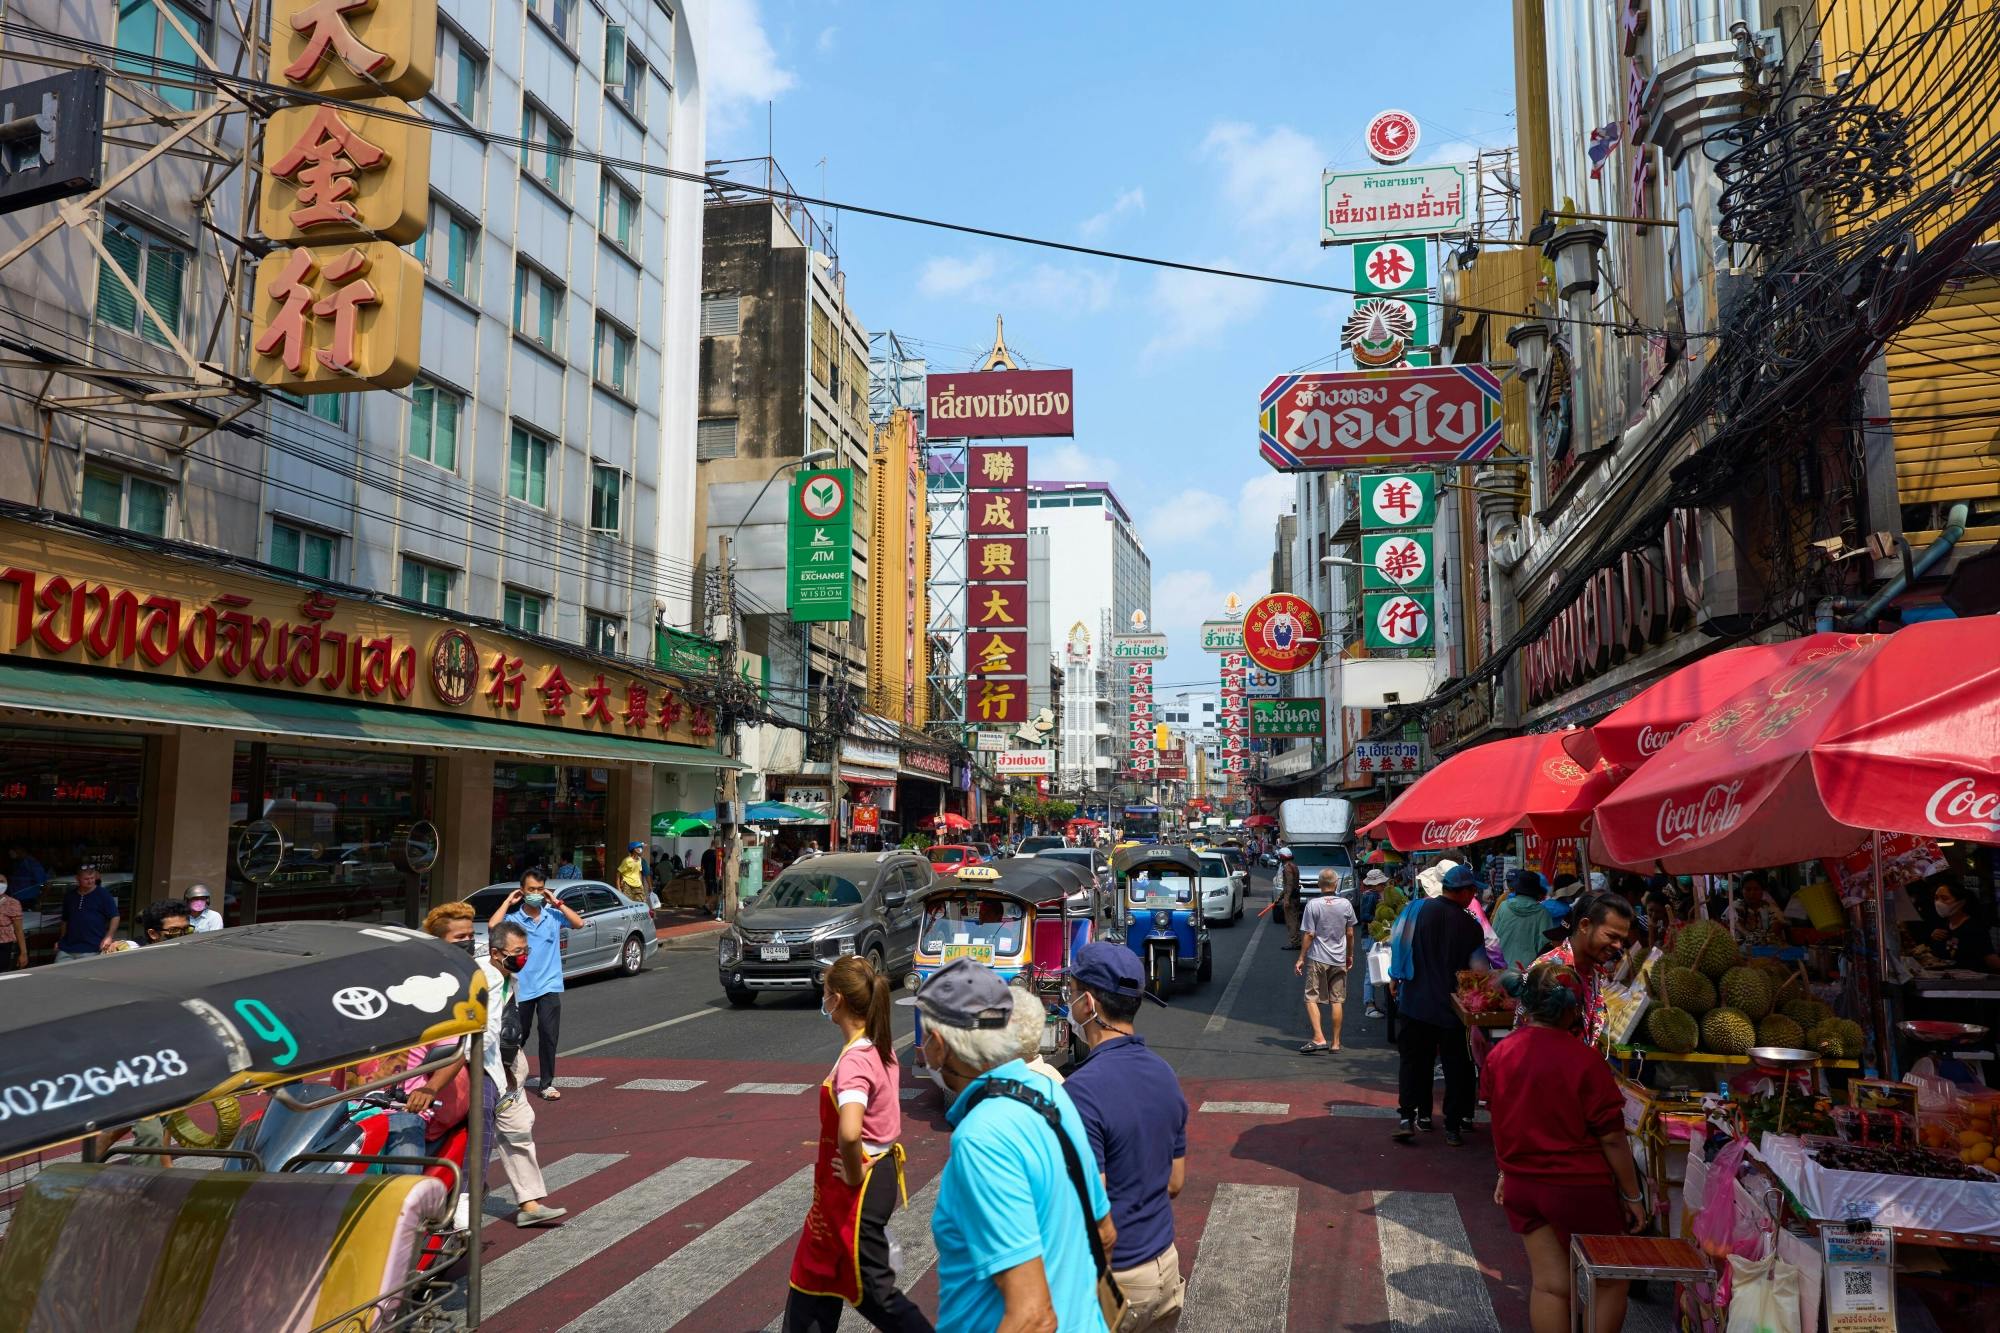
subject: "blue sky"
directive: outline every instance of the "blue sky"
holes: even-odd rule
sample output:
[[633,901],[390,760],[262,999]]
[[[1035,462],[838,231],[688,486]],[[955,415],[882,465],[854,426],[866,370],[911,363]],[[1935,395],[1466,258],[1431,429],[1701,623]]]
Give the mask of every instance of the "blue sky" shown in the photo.
[[[1161,257],[1344,284],[1352,277],[1347,252],[1318,249],[1319,171],[1366,165],[1360,132],[1373,111],[1399,105],[1423,123],[1419,161],[1470,159],[1473,148],[1513,142],[1510,7],[1488,0],[1440,0],[1380,8],[1354,0],[1197,6],[1168,3],[893,3],[883,0],[711,0],[709,156],[763,155],[767,99],[773,104],[776,158],[800,191],[920,215]],[[1077,437],[1032,446],[1034,476],[1109,480],[1138,522],[1153,564],[1155,620],[1175,649],[1156,677],[1164,685],[1213,681],[1214,661],[1193,647],[1194,627],[1232,591],[1249,598],[1267,590],[1274,518],[1289,507],[1293,484],[1257,457],[1256,397],[1267,380],[1333,352],[1346,299],[1159,270],[847,215],[836,224],[850,300],[867,327],[921,341],[934,369],[964,369],[991,340],[994,314],[1006,315],[1009,346],[1033,365],[1075,368]]]

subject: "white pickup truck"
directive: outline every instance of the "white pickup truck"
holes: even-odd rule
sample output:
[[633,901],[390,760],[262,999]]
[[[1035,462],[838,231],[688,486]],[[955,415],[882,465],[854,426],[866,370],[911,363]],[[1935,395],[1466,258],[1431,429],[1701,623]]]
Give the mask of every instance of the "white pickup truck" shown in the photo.
[[1319,896],[1318,878],[1321,870],[1333,869],[1338,877],[1341,893],[1352,896],[1358,888],[1352,856],[1353,826],[1353,803],[1341,798],[1315,797],[1281,801],[1278,812],[1280,845],[1289,848],[1298,867],[1302,897],[1309,898]]

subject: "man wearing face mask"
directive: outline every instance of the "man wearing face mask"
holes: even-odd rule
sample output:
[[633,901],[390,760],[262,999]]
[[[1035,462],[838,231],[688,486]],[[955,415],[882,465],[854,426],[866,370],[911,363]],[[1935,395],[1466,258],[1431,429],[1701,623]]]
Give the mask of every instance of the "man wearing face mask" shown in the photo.
[[1173,1068],[1134,1031],[1142,1000],[1165,1003],[1144,989],[1144,972],[1136,953],[1115,943],[1096,942],[1079,949],[1069,971],[1065,999],[1072,1033],[1089,1054],[1065,1084],[1083,1119],[1096,1163],[1110,1199],[1118,1239],[1110,1258],[1115,1278],[1130,1304],[1118,1333],[1175,1329],[1180,1321],[1184,1291],[1174,1233],[1172,1201],[1184,1186],[1188,1106]]
[[1031,1072],[1019,1056],[1020,1039],[1010,1028],[1014,994],[990,968],[961,958],[937,970],[903,1005],[917,1007],[922,1018],[924,1072],[943,1091],[954,1130],[932,1217],[939,1285],[938,1328],[955,1330],[1027,1330],[1106,1333],[1097,1295],[1097,1250],[1115,1248],[1117,1234],[1101,1178],[1086,1165],[1091,1161],[1089,1138],[1075,1105],[1061,1088]]
[[532,868],[521,875],[521,887],[510,894],[489,920],[489,932],[508,922],[520,927],[527,940],[526,962],[520,973],[518,999],[524,1043],[539,1025],[537,1085],[544,1100],[558,1100],[561,1092],[554,1086],[563,989],[561,941],[564,928],[583,928],[583,918],[558,897],[547,892],[545,876]]

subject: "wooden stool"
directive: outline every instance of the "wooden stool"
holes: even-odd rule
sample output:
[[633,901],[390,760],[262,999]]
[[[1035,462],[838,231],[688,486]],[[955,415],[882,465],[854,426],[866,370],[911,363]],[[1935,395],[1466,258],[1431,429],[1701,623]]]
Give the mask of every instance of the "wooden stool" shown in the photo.
[[1596,1280],[1666,1280],[1678,1285],[1711,1277],[1711,1269],[1699,1251],[1682,1239],[1620,1235],[1574,1235],[1570,1247],[1572,1287],[1570,1302],[1570,1327],[1573,1333],[1590,1333]]

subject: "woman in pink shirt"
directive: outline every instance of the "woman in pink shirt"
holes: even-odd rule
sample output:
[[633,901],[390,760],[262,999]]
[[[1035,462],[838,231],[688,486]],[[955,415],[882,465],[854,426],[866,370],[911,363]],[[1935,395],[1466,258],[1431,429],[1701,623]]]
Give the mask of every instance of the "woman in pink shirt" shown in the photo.
[[847,1303],[878,1329],[933,1333],[929,1319],[898,1289],[885,1227],[903,1195],[899,1077],[893,1052],[888,981],[863,958],[844,955],[826,973],[821,1012],[841,1032],[841,1049],[819,1099],[821,1129],[814,1175],[814,1197],[794,1256],[784,1327],[787,1333],[834,1333]]

